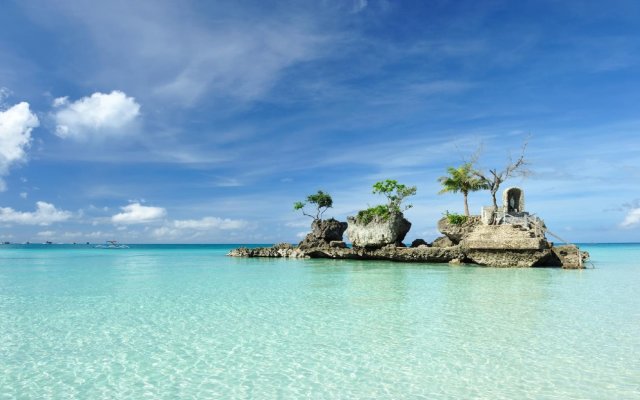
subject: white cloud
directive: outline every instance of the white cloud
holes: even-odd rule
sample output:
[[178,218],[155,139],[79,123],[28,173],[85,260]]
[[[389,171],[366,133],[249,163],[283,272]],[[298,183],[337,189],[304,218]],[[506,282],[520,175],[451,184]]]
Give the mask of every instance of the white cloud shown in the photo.
[[51,231],[49,230],[47,231],[42,231],[37,233],[38,236],[42,237],[46,237],[48,238],[53,236],[57,233],[55,231]]
[[56,98],[53,103],[55,110],[54,115],[57,135],[63,138],[86,139],[85,138],[123,135],[130,133],[132,124],[140,113],[140,106],[133,98],[128,96],[123,92],[115,90],[108,94],[97,92],[88,97],[84,97],[74,102],[69,102],[67,97]]
[[640,225],[640,208],[633,208],[628,211],[628,212],[624,220],[620,225],[623,228],[630,228],[635,226]]
[[156,221],[166,216],[166,209],[160,207],[144,206],[139,203],[133,203],[120,208],[124,211],[123,212],[113,215],[111,219],[113,223],[120,224],[133,224],[146,223]]
[[26,199],[28,197],[28,193],[26,192],[22,192],[19,194],[21,198]]
[[[4,176],[8,174],[9,168],[14,164],[25,161],[27,156],[26,151],[31,142],[31,130],[39,126],[39,121],[37,117],[30,109],[29,104],[23,101],[4,111],[0,111],[0,176]],[[4,181],[0,178],[0,192],[6,189]]]
[[40,225],[45,226],[54,223],[68,220],[72,215],[70,211],[59,210],[52,204],[41,201],[36,202],[36,210],[33,212],[20,212],[8,207],[0,207],[0,222],[21,224],[26,225]]
[[178,229],[208,230],[215,229],[227,230],[240,229],[247,226],[247,222],[243,220],[225,219],[214,217],[205,217],[198,220],[176,220],[173,222],[173,226]]

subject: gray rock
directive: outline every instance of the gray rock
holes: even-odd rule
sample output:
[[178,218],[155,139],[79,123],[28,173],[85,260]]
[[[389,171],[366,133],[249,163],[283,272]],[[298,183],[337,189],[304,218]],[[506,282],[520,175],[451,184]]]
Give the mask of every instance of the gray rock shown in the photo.
[[464,252],[467,258],[473,263],[481,265],[502,268],[523,268],[541,266],[547,266],[546,262],[552,255],[551,249],[527,250],[473,250],[465,249]]
[[239,257],[263,257],[278,258],[282,257],[291,258],[302,258],[307,257],[305,253],[290,243],[280,243],[270,247],[264,248],[249,248],[243,247],[232,250],[227,254],[228,256]]
[[329,247],[334,248],[347,248],[347,246],[345,242],[343,241],[332,241],[329,243]]
[[375,249],[383,247],[390,244],[397,245],[401,244],[406,235],[410,229],[411,223],[405,219],[402,213],[394,213],[386,220],[376,216],[373,220],[366,224],[357,221],[356,217],[347,217],[348,223],[347,234],[353,246],[357,248]]
[[451,239],[446,236],[443,236],[436,238],[432,244],[433,247],[437,247],[442,248],[450,247],[455,245]]
[[476,227],[464,237],[461,245],[468,259],[477,264],[498,267],[533,267],[548,264],[552,257],[551,246],[547,241],[541,231],[518,225],[507,224],[499,225],[482,225]]
[[478,226],[482,224],[480,217],[476,216],[470,216],[465,223],[459,225],[450,223],[446,217],[441,218],[438,222],[438,230],[443,234],[449,238],[454,244],[458,244],[471,232]]
[[411,243],[410,247],[413,248],[417,247],[422,246],[430,247],[430,245],[423,239],[416,239]]
[[456,246],[445,248],[438,248],[421,246],[416,248],[397,247],[394,245],[388,245],[378,249],[352,248],[338,248],[326,247],[304,250],[288,247],[250,248],[252,249],[243,248],[235,249],[228,253],[229,256],[238,257],[260,257],[317,258],[346,259],[369,260],[380,260],[406,262],[446,263],[452,261],[464,259],[464,255],[461,250],[460,246]]
[[589,253],[585,251],[580,251],[578,247],[574,245],[563,245],[551,247],[554,257],[554,261],[558,262],[551,265],[560,265],[564,269],[580,269],[585,268],[585,264],[589,257]]
[[332,241],[342,241],[344,232],[347,228],[347,223],[338,221],[332,218],[325,220],[313,220],[311,227],[312,231],[301,241],[298,247],[303,250],[306,249],[310,249],[320,247],[329,247]]

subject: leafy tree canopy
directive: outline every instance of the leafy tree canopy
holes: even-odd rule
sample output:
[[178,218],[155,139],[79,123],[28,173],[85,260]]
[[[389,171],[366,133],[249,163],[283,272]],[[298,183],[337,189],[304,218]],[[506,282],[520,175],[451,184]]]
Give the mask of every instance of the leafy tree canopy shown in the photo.
[[[320,190],[318,190],[317,193],[307,196],[306,201],[298,201],[294,203],[294,210],[296,211],[300,210],[303,215],[313,218],[315,220],[321,219],[324,213],[328,208],[332,208],[333,202],[331,195]],[[305,206],[309,204],[313,205],[315,208],[315,215],[309,214],[305,211]]]
[[467,162],[457,168],[451,167],[447,169],[448,175],[439,178],[438,180],[442,185],[443,187],[439,194],[450,193],[455,193],[462,192],[464,199],[465,216],[469,216],[468,197],[469,192],[488,189],[490,188],[487,182],[483,179],[477,176],[477,172],[473,169],[473,163]]
[[401,212],[412,207],[412,205],[408,204],[402,207],[402,203],[407,197],[415,195],[417,190],[416,186],[407,186],[403,184],[399,184],[396,180],[387,179],[387,180],[376,182],[373,186],[373,194],[383,194],[388,200],[387,206],[390,212]]

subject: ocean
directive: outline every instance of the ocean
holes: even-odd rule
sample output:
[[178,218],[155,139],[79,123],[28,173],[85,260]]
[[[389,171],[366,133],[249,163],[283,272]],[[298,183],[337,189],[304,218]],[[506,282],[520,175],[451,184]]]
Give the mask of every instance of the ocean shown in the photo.
[[135,245],[128,249],[100,249],[77,245],[5,245],[0,247],[0,399],[211,399],[301,399],[387,398],[392,399],[640,399],[640,244],[583,244],[596,268],[584,270],[538,269],[499,269],[478,267],[340,260],[239,259],[224,256],[233,245]]

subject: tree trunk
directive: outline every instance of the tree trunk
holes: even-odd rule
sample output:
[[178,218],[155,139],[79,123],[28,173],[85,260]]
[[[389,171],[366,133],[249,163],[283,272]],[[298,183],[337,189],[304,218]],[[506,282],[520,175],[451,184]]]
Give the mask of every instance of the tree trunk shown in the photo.
[[496,196],[497,191],[491,191],[493,207],[494,207],[495,211],[497,211],[498,207],[497,203]]
[[493,207],[493,211],[490,218],[489,219],[489,225],[494,225],[497,221],[496,214],[498,210],[497,202],[496,197],[497,190],[491,190],[492,199]]
[[463,192],[464,200],[464,208],[465,216],[469,217],[470,215],[468,204],[468,192]]

